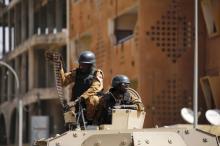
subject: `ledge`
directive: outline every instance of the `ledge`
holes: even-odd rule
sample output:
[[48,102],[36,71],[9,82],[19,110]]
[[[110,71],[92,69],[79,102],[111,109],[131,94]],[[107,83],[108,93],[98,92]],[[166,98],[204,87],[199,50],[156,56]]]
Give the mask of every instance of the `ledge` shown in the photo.
[[[34,89],[33,89],[28,92],[22,97],[24,107],[26,105],[27,105],[37,102],[38,99],[42,100],[57,99],[58,97],[56,88],[36,88]],[[17,105],[17,100],[19,99],[15,98],[13,100],[4,102],[0,105],[0,113],[7,113],[7,110],[12,111]],[[10,106],[10,110],[9,108]]]
[[7,61],[12,59],[26,51],[32,48],[34,48],[38,47],[43,49],[44,48],[52,47],[56,48],[61,47],[65,45],[66,45],[67,36],[65,32],[59,32],[61,33],[51,34],[45,35],[47,34],[41,35],[33,35],[32,37],[28,39],[18,46],[12,51],[8,53],[3,56],[2,60]]

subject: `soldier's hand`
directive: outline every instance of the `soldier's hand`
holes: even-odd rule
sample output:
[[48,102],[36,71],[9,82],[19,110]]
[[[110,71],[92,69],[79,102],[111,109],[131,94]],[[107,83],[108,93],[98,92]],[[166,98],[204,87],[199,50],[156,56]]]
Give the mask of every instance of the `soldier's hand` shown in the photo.
[[74,102],[70,102],[66,104],[65,103],[64,111],[67,111],[65,112],[70,111],[74,110],[76,103]]
[[75,105],[75,102],[69,102],[68,104],[69,108],[75,107],[76,103]]
[[60,54],[56,52],[53,52],[49,51],[45,53],[45,58],[46,56],[47,61],[56,62],[62,62],[63,59],[62,58],[61,54]]
[[63,108],[64,112],[65,112],[69,111],[69,107],[67,103]]

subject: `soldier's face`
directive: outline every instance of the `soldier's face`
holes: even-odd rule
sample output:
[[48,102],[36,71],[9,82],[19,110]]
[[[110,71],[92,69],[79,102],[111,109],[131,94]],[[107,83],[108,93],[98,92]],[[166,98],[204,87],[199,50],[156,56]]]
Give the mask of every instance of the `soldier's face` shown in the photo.
[[79,67],[82,72],[86,72],[90,70],[91,66],[91,64],[89,64],[81,63],[79,66]]
[[122,93],[125,93],[126,92],[128,87],[129,87],[129,84],[123,83],[119,86],[118,90]]

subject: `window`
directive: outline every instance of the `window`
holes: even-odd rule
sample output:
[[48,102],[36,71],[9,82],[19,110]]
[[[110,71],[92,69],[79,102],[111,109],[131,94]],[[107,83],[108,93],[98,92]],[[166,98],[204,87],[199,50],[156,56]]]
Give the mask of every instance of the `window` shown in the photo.
[[220,0],[202,0],[201,2],[203,14],[205,20],[206,26],[208,33],[209,37],[210,37],[214,36],[219,35],[220,31]]
[[137,21],[137,8],[133,8],[119,16],[114,19],[114,36],[117,44],[125,41],[131,37],[133,36],[134,31]]
[[5,0],[5,5],[9,5],[9,0]]

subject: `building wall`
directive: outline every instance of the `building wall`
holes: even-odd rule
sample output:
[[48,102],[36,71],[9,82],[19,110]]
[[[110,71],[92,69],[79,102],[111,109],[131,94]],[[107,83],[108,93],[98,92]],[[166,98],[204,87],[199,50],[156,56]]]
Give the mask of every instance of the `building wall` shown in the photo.
[[220,94],[219,91],[218,93],[220,84],[219,81],[220,76],[219,75],[219,64],[220,66],[219,59],[219,47],[220,35],[220,2],[215,0],[211,1],[212,0],[202,0],[200,4],[201,4],[201,19],[200,19],[203,25],[203,30],[205,33],[205,40],[204,38],[205,45],[201,47],[203,47],[205,51],[205,64],[204,62],[205,68],[205,73],[203,78],[201,78],[201,84],[203,89],[203,93],[205,96],[206,101],[207,105],[208,108],[212,108],[216,109],[220,108],[220,103],[219,98]]
[[206,66],[206,73],[209,75],[219,75],[220,69],[220,65],[219,56],[220,52],[219,47],[220,37],[218,36],[217,36],[213,38],[206,38],[206,49],[207,57],[206,61],[207,59]]
[[[141,51],[139,59],[141,63],[140,66],[140,92],[145,96],[145,103],[149,117],[146,125],[166,125],[178,123],[183,123],[180,113],[181,108],[186,107],[192,108],[193,86],[193,65],[194,43],[193,39],[194,29],[194,20],[193,16],[194,12],[193,1],[187,1],[175,0],[169,1],[170,0],[161,2],[153,1],[142,1],[141,8],[142,12],[140,18],[149,18],[147,19],[141,19],[140,29],[145,33],[141,33]],[[200,60],[204,60],[204,55],[201,47],[199,56]],[[200,66],[199,75],[200,76],[204,73],[204,68]],[[201,104],[204,98],[200,98]],[[200,35],[201,40],[204,36]],[[201,41],[200,46],[203,45]]]
[[[145,124],[146,127],[158,126],[180,123],[184,122],[180,116],[180,112],[181,108],[186,107],[192,108],[193,86],[193,77],[194,25],[194,5],[192,0],[166,0],[162,1],[148,0],[108,0],[106,1],[79,1],[77,2],[71,1],[70,24],[71,56],[76,56],[69,59],[70,63],[76,62],[78,53],[80,49],[80,45],[75,42],[84,36],[91,36],[91,42],[87,49],[94,51],[97,57],[97,67],[104,71],[104,83],[106,91],[110,87],[111,79],[115,74],[125,74],[129,76],[132,82],[131,86],[140,92],[145,106],[147,114]],[[205,57],[203,47],[201,47],[199,56],[201,65],[199,70],[200,76],[204,75],[205,66],[203,66]],[[130,33],[128,28],[132,28],[133,34],[123,40],[119,38],[125,34],[122,33]],[[205,34],[201,31],[200,40],[204,40]],[[203,103],[204,99],[201,94],[200,102]],[[201,41],[200,46],[204,46],[205,41]],[[128,26],[134,22],[134,27]],[[126,19],[131,19],[126,23]],[[204,30],[202,26],[199,29]],[[133,17],[137,14],[137,18]]]
[[[61,52],[64,58],[64,63],[65,65],[66,53],[66,1],[60,0],[47,1],[43,0],[23,0],[15,1],[10,0],[9,6],[8,4],[2,12],[0,9],[1,17],[0,28],[4,30],[2,38],[4,43],[0,47],[3,51],[3,55],[0,59],[8,63],[15,71],[18,75],[20,86],[19,90],[17,90],[16,82],[14,76],[4,67],[0,67],[0,125],[4,127],[0,132],[0,137],[4,137],[0,141],[0,145],[4,144],[17,144],[18,140],[18,126],[16,110],[18,98],[22,99],[24,107],[23,110],[23,143],[27,144],[30,143],[30,118],[34,115],[46,115],[50,116],[50,136],[53,136],[57,133],[62,133],[64,130],[64,126],[61,107],[57,98],[57,93],[55,87],[55,82],[53,69],[53,65],[47,62],[45,58],[45,52],[49,50],[49,49]],[[41,101],[43,103],[41,107],[37,104]]]

